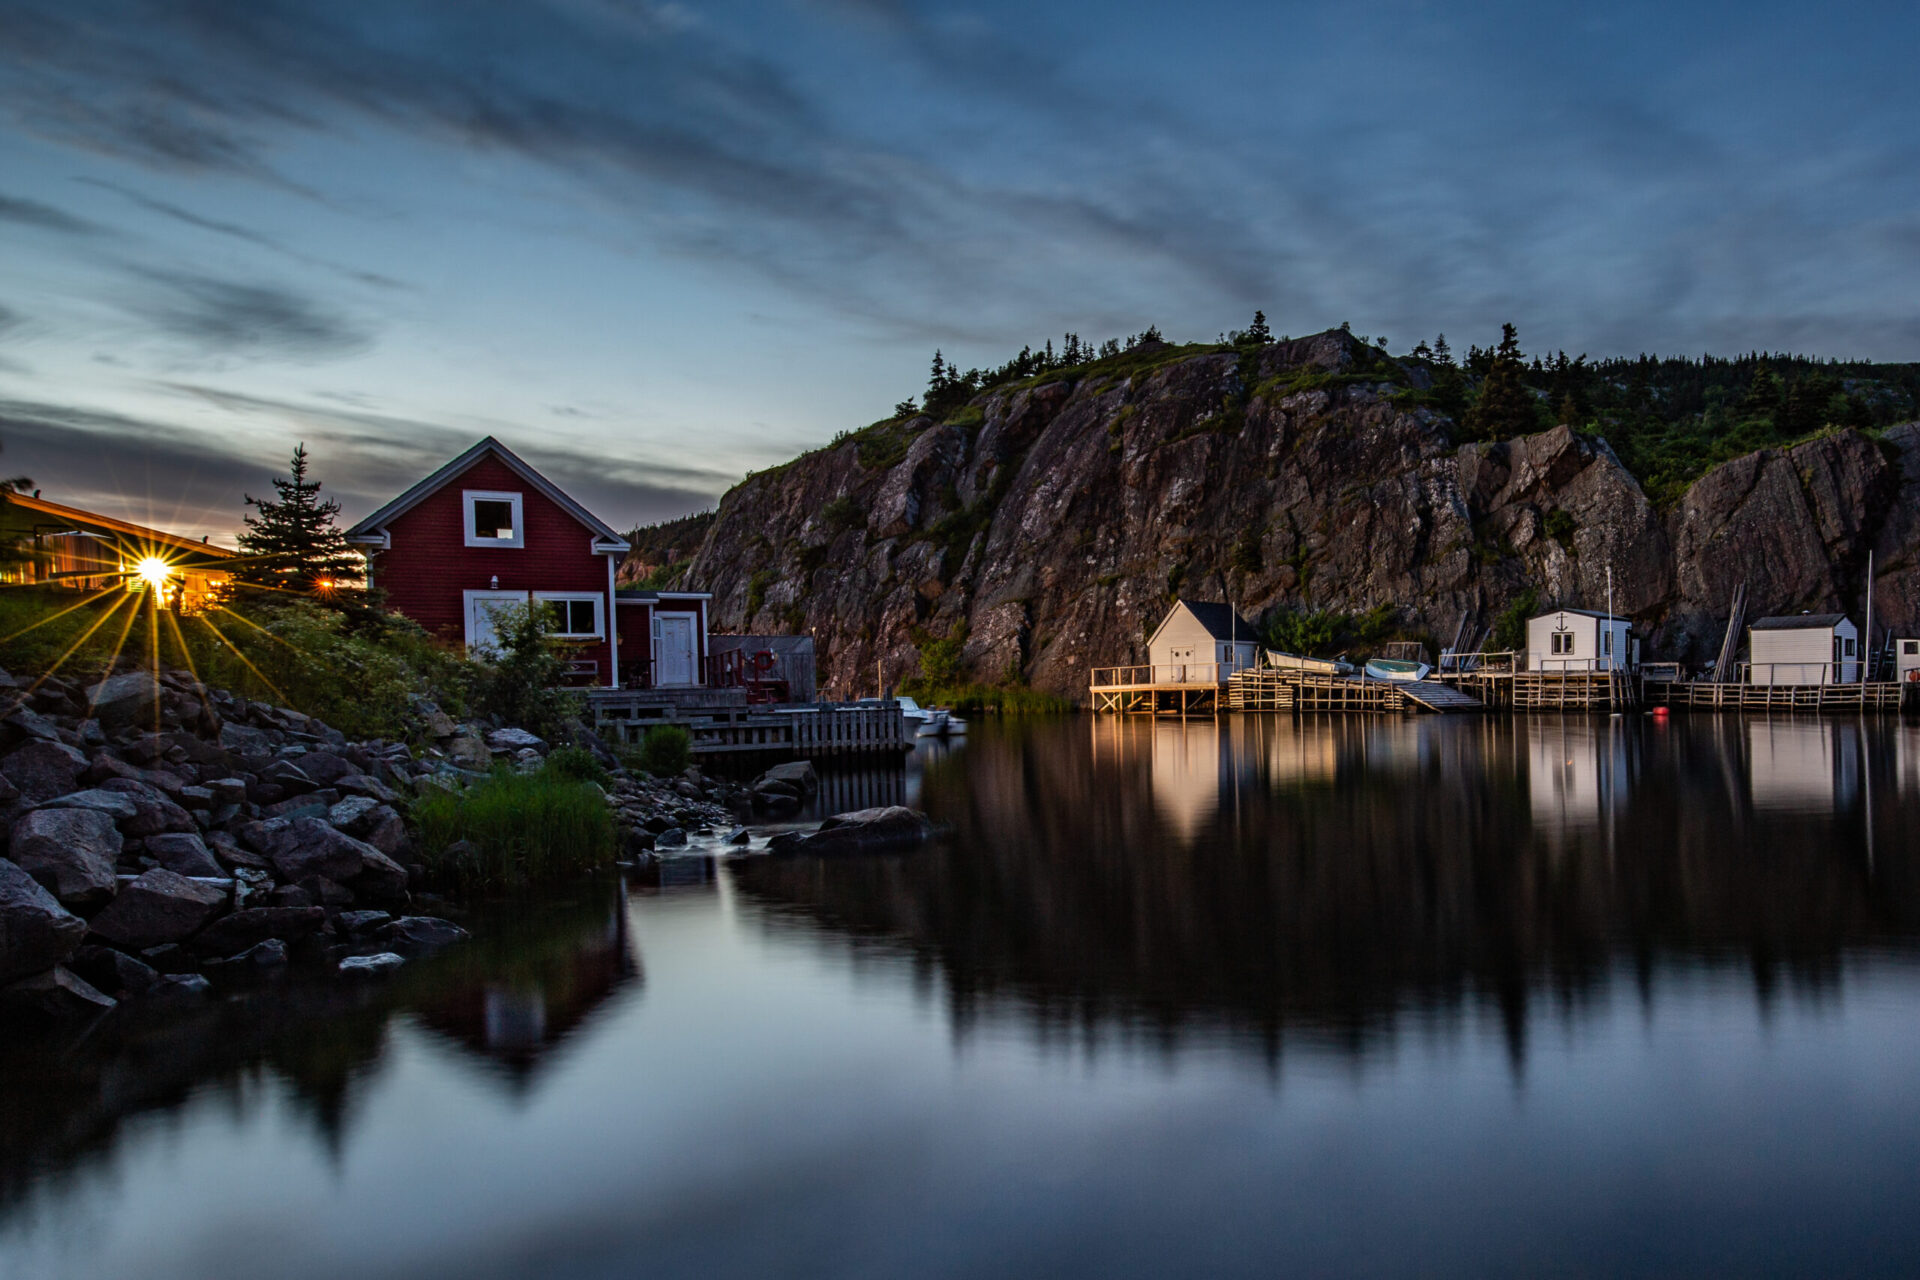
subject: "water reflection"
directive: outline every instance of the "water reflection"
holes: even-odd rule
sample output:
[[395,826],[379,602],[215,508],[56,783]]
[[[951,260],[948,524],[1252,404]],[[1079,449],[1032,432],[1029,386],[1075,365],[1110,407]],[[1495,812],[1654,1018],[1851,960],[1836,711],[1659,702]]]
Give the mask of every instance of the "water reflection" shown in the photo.
[[1875,770],[1906,779],[1912,726],[1806,719],[1641,716],[1472,719],[1246,716],[1218,720],[1082,719],[1031,731],[977,730],[964,768],[927,770],[927,806],[955,829],[950,842],[918,855],[823,867],[806,861],[734,864],[735,883],[755,898],[816,918],[832,936],[896,939],[942,981],[959,1033],[993,1010],[1017,1010],[1041,1039],[1059,1044],[1066,1030],[1233,1028],[1274,1053],[1282,1040],[1303,1037],[1360,1053],[1408,1017],[1486,1007],[1501,1017],[1516,1065],[1524,1059],[1533,990],[1551,992],[1566,1010],[1593,996],[1623,957],[1649,1000],[1664,967],[1739,967],[1765,1002],[1787,974],[1805,991],[1828,988],[1847,949],[1914,945],[1914,841],[1885,784],[1883,812],[1864,812],[1861,783]]

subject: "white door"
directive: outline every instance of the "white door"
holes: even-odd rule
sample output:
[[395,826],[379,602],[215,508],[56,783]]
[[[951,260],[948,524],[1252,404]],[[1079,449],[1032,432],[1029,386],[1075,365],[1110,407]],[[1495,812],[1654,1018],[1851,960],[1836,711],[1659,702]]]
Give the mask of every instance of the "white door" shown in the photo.
[[495,611],[506,605],[527,603],[528,597],[526,592],[488,591],[463,591],[465,606],[465,639],[468,650],[485,653],[493,651],[496,632]]
[[662,615],[659,620],[659,651],[657,655],[660,684],[664,686],[686,686],[696,684],[696,670],[694,632],[694,619],[686,616]]

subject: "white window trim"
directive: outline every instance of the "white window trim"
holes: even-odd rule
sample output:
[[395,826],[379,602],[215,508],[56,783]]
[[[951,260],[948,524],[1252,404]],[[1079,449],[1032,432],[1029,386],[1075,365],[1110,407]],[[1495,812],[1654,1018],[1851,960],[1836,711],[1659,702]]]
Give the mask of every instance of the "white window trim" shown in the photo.
[[[524,548],[525,535],[523,495],[519,492],[463,490],[463,536],[465,545],[469,547],[508,548]],[[481,500],[510,502],[514,536],[510,539],[488,538],[478,537],[475,533],[475,503]]]
[[572,640],[603,639],[606,634],[606,620],[603,594],[595,592],[567,592],[537,591],[532,593],[534,600],[545,602],[566,602],[581,601],[592,602],[594,606],[595,629],[589,632],[553,632],[555,638]]

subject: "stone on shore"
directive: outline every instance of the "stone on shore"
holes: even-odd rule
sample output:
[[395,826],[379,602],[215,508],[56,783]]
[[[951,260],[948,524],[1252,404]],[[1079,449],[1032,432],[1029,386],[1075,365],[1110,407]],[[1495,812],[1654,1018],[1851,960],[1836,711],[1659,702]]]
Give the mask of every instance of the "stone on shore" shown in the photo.
[[152,727],[163,690],[147,672],[133,672],[112,677],[88,689],[85,695],[92,714],[107,732],[113,733],[140,725]]
[[121,997],[142,994],[154,988],[162,980],[159,972],[139,959],[112,947],[92,944],[79,947],[66,962],[66,968],[104,993]]
[[115,899],[89,922],[93,933],[114,946],[135,951],[185,940],[203,927],[226,902],[226,893],[216,886],[191,879],[161,867],[148,871],[123,887]]
[[423,916],[406,916],[394,920],[376,930],[374,936],[383,944],[404,953],[418,953],[435,951],[468,938],[468,931],[443,919]]
[[925,815],[904,806],[886,806],[849,812],[827,818],[816,831],[798,842],[795,851],[813,855],[831,855],[877,853],[915,847],[925,842],[932,835],[932,825]]
[[111,899],[117,887],[115,866],[124,844],[111,816],[94,809],[36,809],[17,819],[10,832],[9,857],[69,908],[87,909]]
[[87,932],[87,922],[65,909],[49,891],[15,863],[0,858],[0,983],[42,971],[62,962],[80,946]]
[[105,814],[117,823],[134,818],[138,812],[134,799],[126,794],[95,787],[54,797],[40,803],[37,807],[43,809],[88,809]]
[[67,1021],[98,1014],[114,1008],[117,1002],[65,968],[57,967],[0,987],[0,1014],[35,1017],[49,1021]]
[[527,730],[516,728],[502,728],[489,731],[485,737],[485,744],[491,752],[509,754],[529,749],[545,754],[549,747],[545,740]]
[[801,797],[810,797],[816,794],[819,788],[818,776],[811,761],[798,761],[775,765],[765,771],[759,780],[779,782],[796,787]]
[[393,952],[381,952],[370,955],[346,957],[339,962],[338,970],[341,974],[351,976],[378,976],[393,972],[407,963],[405,957]]
[[326,923],[326,911],[317,907],[272,907],[252,908],[232,913],[213,922],[188,943],[191,950],[201,955],[225,956],[236,954],[269,938],[277,938],[289,942],[297,942],[318,932]]
[[37,804],[78,790],[81,775],[88,766],[88,760],[79,750],[63,742],[36,740],[26,743],[0,759],[0,774],[17,790],[20,803]]
[[371,797],[355,795],[342,799],[328,811],[327,818],[331,825],[391,856],[404,847],[406,839],[405,822],[393,807]]
[[147,852],[167,870],[189,877],[218,878],[227,875],[203,839],[196,833],[163,833],[147,837],[145,843]]

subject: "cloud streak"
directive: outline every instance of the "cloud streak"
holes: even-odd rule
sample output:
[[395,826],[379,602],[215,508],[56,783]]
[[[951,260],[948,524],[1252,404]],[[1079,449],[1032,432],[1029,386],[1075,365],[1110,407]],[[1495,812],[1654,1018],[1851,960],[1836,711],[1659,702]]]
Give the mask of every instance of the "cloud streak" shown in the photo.
[[236,281],[179,271],[140,269],[133,273],[134,287],[122,306],[158,333],[203,354],[265,356],[301,360],[331,359],[356,352],[371,344],[371,334],[350,319],[293,290],[272,284]]

